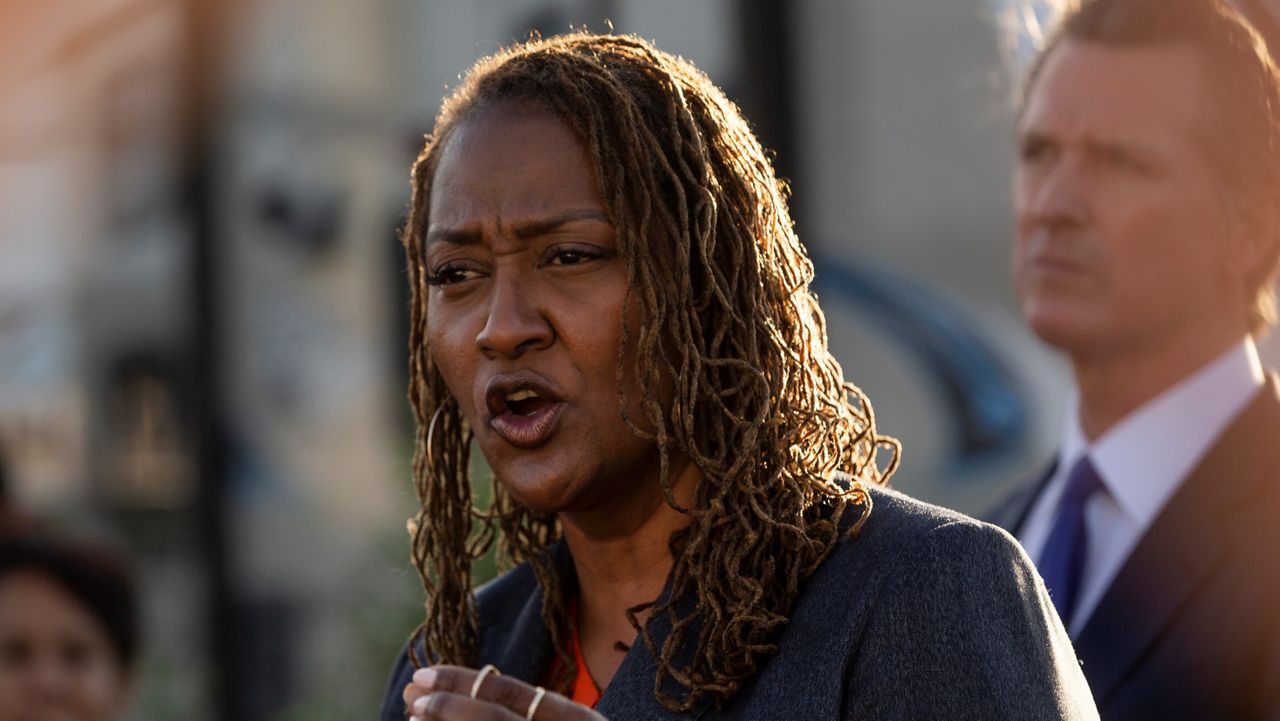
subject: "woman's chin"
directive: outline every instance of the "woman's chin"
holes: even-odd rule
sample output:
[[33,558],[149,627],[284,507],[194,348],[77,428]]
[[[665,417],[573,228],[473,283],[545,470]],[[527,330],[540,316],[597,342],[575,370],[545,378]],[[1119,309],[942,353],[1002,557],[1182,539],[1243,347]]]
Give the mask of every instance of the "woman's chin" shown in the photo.
[[542,473],[512,472],[507,473],[495,470],[496,479],[507,491],[515,502],[531,510],[542,513],[558,513],[568,508],[577,494],[577,485],[569,480]]

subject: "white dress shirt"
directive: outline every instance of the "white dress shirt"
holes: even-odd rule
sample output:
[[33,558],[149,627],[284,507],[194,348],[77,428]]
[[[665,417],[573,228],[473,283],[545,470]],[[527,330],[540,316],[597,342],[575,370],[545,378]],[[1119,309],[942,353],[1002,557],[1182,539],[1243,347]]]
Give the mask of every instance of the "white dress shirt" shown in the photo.
[[1091,445],[1080,428],[1078,398],[1070,407],[1056,470],[1034,503],[1018,538],[1031,558],[1038,562],[1056,518],[1057,507],[1070,470],[1087,453],[1104,484],[1085,504],[1085,521],[1089,543],[1073,618],[1063,620],[1072,638],[1076,638],[1126,559],[1172,495],[1222,433],[1265,384],[1265,377],[1254,341],[1248,337],[1205,366],[1169,388],[1122,419]]

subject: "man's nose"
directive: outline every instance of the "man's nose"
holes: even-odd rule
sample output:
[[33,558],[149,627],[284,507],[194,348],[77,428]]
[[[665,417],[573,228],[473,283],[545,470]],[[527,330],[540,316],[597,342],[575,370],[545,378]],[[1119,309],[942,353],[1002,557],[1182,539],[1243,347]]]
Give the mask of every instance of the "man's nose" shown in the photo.
[[554,330],[537,302],[537,295],[530,283],[522,274],[499,274],[495,276],[486,322],[476,339],[477,347],[488,357],[517,358],[527,350],[545,347],[554,339]]
[[1089,217],[1089,207],[1084,178],[1074,159],[1064,158],[1049,169],[1026,191],[1028,195],[1023,200],[1024,206],[1021,210],[1024,218],[1038,225],[1054,227],[1074,227],[1085,223]]

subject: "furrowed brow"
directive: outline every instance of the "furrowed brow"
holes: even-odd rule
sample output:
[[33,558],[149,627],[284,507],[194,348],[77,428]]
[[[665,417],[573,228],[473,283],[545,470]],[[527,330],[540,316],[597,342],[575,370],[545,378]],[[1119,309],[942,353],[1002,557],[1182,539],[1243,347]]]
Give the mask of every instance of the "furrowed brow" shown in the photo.
[[483,239],[482,233],[478,230],[472,229],[457,229],[443,228],[443,229],[430,229],[426,235],[425,244],[430,244],[436,242],[443,242],[455,245],[477,245],[482,243]]
[[609,220],[603,212],[597,209],[572,210],[550,218],[530,221],[517,225],[514,230],[515,237],[526,239],[551,233],[568,224],[579,221],[586,220],[598,221],[608,224]]

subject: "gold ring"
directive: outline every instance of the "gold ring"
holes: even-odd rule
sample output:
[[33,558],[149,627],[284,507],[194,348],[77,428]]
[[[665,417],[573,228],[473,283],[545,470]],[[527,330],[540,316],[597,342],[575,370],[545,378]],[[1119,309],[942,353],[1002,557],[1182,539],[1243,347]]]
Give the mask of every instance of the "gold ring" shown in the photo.
[[525,714],[525,721],[533,721],[536,712],[546,693],[546,691],[542,686],[537,686],[535,690],[535,694]]
[[495,666],[491,664],[486,664],[480,670],[472,685],[470,695],[471,699],[476,700],[481,687],[486,677],[491,673],[496,676],[502,675]]

